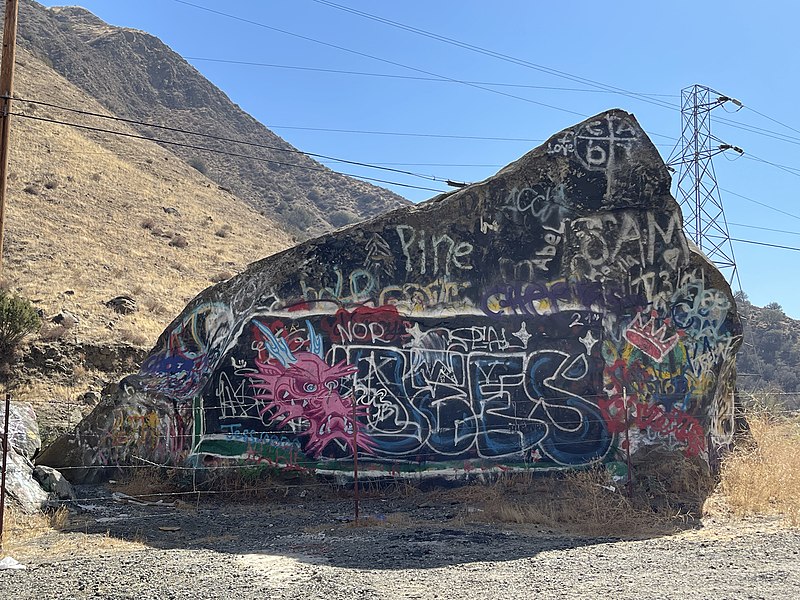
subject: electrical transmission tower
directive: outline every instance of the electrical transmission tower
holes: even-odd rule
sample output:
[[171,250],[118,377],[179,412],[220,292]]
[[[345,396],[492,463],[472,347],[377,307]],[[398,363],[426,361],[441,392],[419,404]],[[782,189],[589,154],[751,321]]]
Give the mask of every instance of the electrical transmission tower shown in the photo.
[[743,105],[737,100],[721,94],[706,86],[694,85],[681,91],[681,110],[682,130],[679,153],[675,159],[669,160],[668,164],[678,166],[677,197],[684,215],[684,226],[688,236],[699,248],[723,273],[732,287],[735,282],[741,287],[732,245],[711,157],[729,150],[742,154],[741,148],[725,143],[714,136],[711,131],[711,112],[729,101],[740,109]]

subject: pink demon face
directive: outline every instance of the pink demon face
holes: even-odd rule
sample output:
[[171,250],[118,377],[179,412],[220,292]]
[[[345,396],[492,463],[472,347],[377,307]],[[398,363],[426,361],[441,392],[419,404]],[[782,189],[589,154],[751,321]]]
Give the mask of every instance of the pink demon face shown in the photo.
[[309,437],[304,452],[313,457],[318,457],[332,441],[353,453],[356,445],[359,451],[371,453],[375,444],[358,421],[358,417],[365,416],[365,407],[354,407],[351,394],[342,395],[340,388],[343,379],[353,374],[358,369],[343,362],[330,366],[320,356],[312,352],[296,351],[284,356],[292,360],[281,360],[279,364],[256,361],[258,373],[250,376],[257,391],[256,398],[267,401],[260,414],[268,414],[273,424],[279,428],[293,421],[306,429],[300,434]]

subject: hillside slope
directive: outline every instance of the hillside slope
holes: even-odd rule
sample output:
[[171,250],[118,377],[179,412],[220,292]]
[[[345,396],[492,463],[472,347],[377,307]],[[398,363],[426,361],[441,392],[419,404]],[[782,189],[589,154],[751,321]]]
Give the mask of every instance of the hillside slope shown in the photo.
[[800,410],[800,322],[786,315],[780,305],[774,302],[761,307],[751,304],[745,294],[739,293],[737,297],[737,303],[743,323],[744,331],[744,343],[737,356],[737,368],[739,372],[739,389],[749,397],[752,393],[757,401],[775,403],[789,409]]
[[[4,277],[9,287],[34,301],[48,317],[66,308],[81,320],[66,336],[92,340],[128,341],[148,346],[191,297],[214,281],[240,271],[249,262],[290,246],[294,240],[281,224],[258,213],[170,152],[152,142],[92,132],[23,117],[13,117]],[[16,92],[17,96],[78,106],[90,111],[107,112],[104,108],[23,48],[17,53]],[[102,304],[118,294],[131,294],[141,309],[132,315],[119,315]],[[13,111],[35,117],[43,113],[40,106],[15,101]],[[116,129],[131,131],[117,124]]]
[[[84,9],[76,7],[45,8],[32,0],[22,0],[20,10],[20,43],[48,63],[67,79],[119,116],[150,123],[168,124],[172,127],[268,146],[275,150],[256,148],[251,145],[217,141],[169,132],[169,140],[216,149],[255,158],[232,157],[188,148],[169,147],[171,151],[199,169],[212,180],[227,188],[263,214],[275,214],[303,237],[318,235],[337,227],[385,212],[409,202],[392,192],[336,173],[302,154],[242,110],[182,58],[158,39],[144,32],[110,26]],[[138,126],[143,135],[154,136],[159,130]],[[51,113],[58,119],[75,115],[56,111]]]

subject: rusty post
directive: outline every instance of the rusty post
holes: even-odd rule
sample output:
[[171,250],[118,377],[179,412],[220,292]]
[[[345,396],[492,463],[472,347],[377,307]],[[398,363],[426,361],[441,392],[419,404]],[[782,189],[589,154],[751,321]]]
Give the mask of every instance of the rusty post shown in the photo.
[[358,460],[357,456],[358,450],[358,429],[356,405],[356,400],[353,398],[352,405],[353,409],[352,414],[353,442],[353,466],[354,488],[354,507],[355,523],[358,524],[359,516],[359,495],[358,472]]
[[5,500],[6,478],[9,430],[10,406],[10,392],[6,392],[5,399],[5,407],[2,446],[2,474],[0,477],[0,552],[3,548],[3,539]]
[[628,398],[626,387],[623,391],[623,396],[625,415],[625,438],[626,452],[627,474],[626,488],[628,497],[632,497],[633,493],[632,482],[633,484],[632,475],[632,469],[630,443],[629,431],[630,427],[630,417],[628,405]]

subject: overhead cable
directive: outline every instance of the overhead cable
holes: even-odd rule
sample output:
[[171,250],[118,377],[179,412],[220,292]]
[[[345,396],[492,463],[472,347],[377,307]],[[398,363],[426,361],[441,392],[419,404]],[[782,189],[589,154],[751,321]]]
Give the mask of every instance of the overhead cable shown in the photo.
[[588,115],[558,106],[515,95],[488,87],[441,75],[437,73],[384,58],[300,34],[241,17],[183,0],[172,0],[170,1],[188,6],[217,15],[243,22],[272,31],[342,51],[427,75],[439,78],[506,97],[512,98],[526,102],[584,118]]
[[90,116],[109,120],[159,129],[171,132],[195,136],[218,141],[231,142],[262,149],[267,149],[273,151],[304,155],[363,167],[378,169],[421,178],[433,181],[444,182],[446,179],[431,175],[421,174],[409,171],[357,161],[349,160],[311,152],[307,152],[292,148],[285,148],[258,143],[242,139],[232,138],[152,123],[68,107],[47,102],[15,97],[14,99],[32,104],[45,106],[86,116]]
[[[290,65],[217,58],[182,55],[185,60],[192,61],[211,62],[247,66],[326,73],[405,80],[450,83],[455,83],[450,79],[438,77],[428,77],[369,72]],[[465,80],[464,83],[500,87],[511,87],[525,89],[533,89],[588,93],[609,93],[616,94],[616,91],[603,89],[576,88],[557,86],[546,86],[529,84]],[[637,92],[637,94],[644,96],[663,97],[679,97],[674,94],[657,94]]]
[[[311,0],[317,3],[375,21],[425,37],[477,53],[495,58],[561,78],[569,80],[641,100],[659,106],[671,109],[678,109],[674,105],[661,100],[654,99],[614,86],[602,83],[563,71],[551,68],[509,55],[411,26],[326,0]],[[183,0],[174,0],[185,4]]]
[[299,169],[343,175],[368,181],[409,188],[442,193],[447,190],[437,189],[392,181],[355,174],[333,171],[324,167],[312,167],[284,162],[251,155],[236,153],[185,143],[112,130],[54,119],[29,115],[22,113],[10,113],[15,116],[32,120],[74,127],[90,131],[115,135],[123,137],[148,141],[234,157],[243,158]]

